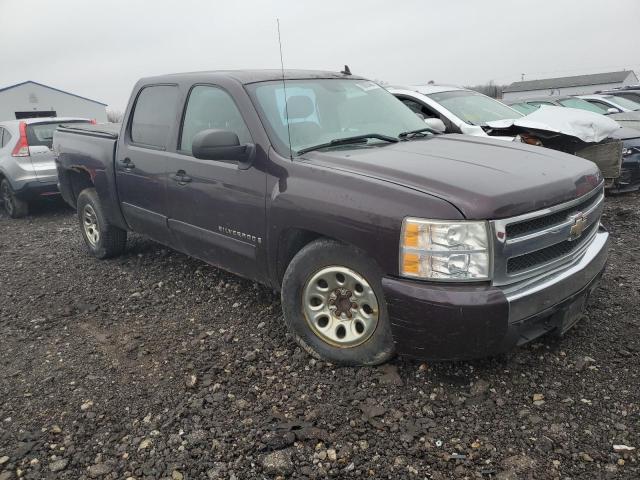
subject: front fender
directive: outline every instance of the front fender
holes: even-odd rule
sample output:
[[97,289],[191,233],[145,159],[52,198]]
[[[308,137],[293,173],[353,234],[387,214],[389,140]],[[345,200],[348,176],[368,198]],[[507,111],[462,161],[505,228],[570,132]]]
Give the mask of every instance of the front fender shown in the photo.
[[272,178],[267,201],[267,243],[270,274],[276,285],[280,282],[277,263],[279,243],[285,231],[295,229],[311,232],[352,245],[362,250],[377,262],[383,272],[388,275],[398,275],[399,238],[403,219],[408,216],[439,219],[464,219],[460,211],[447,201],[397,184],[348,172],[333,170],[306,162],[290,161],[281,171],[286,172],[284,178]]

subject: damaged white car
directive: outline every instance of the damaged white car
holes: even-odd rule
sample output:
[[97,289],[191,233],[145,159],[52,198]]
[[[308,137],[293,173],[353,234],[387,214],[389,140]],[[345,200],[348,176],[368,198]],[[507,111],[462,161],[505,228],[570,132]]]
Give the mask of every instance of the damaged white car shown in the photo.
[[624,186],[618,184],[621,174],[623,151],[622,141],[616,137],[616,132],[620,127],[616,122],[599,114],[560,107],[544,107],[526,116],[510,107],[494,99],[471,90],[449,86],[425,85],[427,86],[391,87],[387,89],[416,113],[424,118],[428,126],[442,132],[494,137],[509,141],[518,141],[533,145],[542,146],[572,154],[591,160],[598,165],[607,183],[607,188],[617,189]]

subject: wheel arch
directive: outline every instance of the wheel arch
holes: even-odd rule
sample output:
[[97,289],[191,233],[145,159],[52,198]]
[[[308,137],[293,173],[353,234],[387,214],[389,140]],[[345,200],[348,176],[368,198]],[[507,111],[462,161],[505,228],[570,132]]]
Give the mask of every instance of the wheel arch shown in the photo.
[[[294,227],[290,227],[280,232],[277,244],[277,251],[275,264],[276,286],[280,290],[286,270],[295,256],[305,247],[311,243],[321,239],[333,241],[343,245],[353,247],[361,251],[366,254],[367,252],[357,245],[351,242],[309,229]],[[380,264],[374,256],[369,255],[372,261],[381,268]]]
[[71,167],[63,170],[59,169],[59,181],[61,193],[66,202],[73,207],[77,209],[77,201],[80,194],[84,189],[96,187],[95,186],[93,179],[89,172],[85,169],[81,167]]

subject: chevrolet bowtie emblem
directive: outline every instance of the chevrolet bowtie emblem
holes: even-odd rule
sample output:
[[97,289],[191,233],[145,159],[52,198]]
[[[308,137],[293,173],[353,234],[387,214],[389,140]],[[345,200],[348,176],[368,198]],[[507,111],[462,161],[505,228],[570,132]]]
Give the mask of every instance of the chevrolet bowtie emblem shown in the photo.
[[573,217],[573,224],[570,229],[569,240],[571,241],[575,240],[580,237],[583,233],[585,229],[587,223],[587,219],[581,212]]

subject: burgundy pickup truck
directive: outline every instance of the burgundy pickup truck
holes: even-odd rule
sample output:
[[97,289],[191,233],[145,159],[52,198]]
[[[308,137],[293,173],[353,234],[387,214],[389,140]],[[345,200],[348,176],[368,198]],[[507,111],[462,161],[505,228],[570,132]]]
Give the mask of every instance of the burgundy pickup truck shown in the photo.
[[426,359],[465,359],[497,354],[550,332],[564,333],[578,319],[606,264],[609,236],[600,224],[604,198],[602,175],[593,163],[562,152],[457,134],[438,135],[397,99],[373,82],[352,75],[312,71],[241,71],[179,74],[142,79],[136,84],[121,127],[77,124],[59,128],[54,138],[61,194],[78,211],[80,229],[90,253],[102,259],[124,252],[128,230],[142,233],[167,246],[281,291],[285,322],[296,341],[311,354],[339,364],[378,364],[399,353]]

